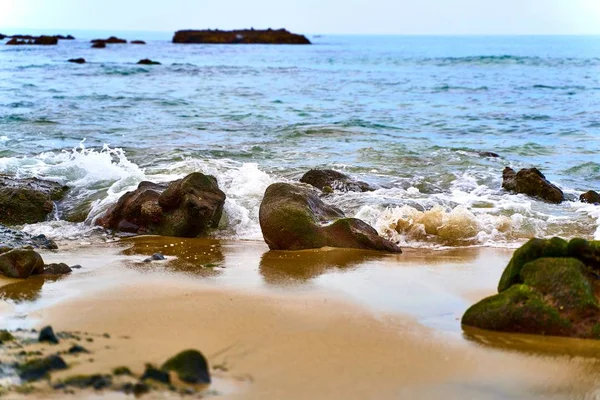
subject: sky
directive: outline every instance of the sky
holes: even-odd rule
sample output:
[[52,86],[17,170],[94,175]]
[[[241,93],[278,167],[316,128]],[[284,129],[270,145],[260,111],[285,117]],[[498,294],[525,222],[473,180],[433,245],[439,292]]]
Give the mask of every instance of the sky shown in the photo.
[[300,1],[280,0],[99,0],[0,0],[0,33],[11,33],[18,28],[67,30],[71,29],[110,30],[172,31],[191,28],[196,29],[214,28],[231,29],[253,27],[257,29],[284,27],[294,32],[313,34],[518,34],[600,34],[600,0],[304,0]]

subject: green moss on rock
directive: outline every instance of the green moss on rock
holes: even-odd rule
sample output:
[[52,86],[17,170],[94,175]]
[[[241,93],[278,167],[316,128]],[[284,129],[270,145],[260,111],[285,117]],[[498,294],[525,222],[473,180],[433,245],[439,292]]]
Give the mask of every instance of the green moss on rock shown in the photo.
[[164,363],[161,369],[167,371],[172,371],[176,372],[179,378],[184,382],[198,384],[198,383],[209,384],[211,380],[207,362],[204,356],[198,350],[188,350],[181,352]]
[[598,310],[598,304],[593,293],[592,286],[584,274],[586,267],[581,261],[573,258],[540,258],[524,265],[520,273],[523,283],[536,289],[544,295],[551,296],[559,310],[574,311],[578,313],[586,313]]
[[14,340],[14,336],[9,332],[6,330],[0,330],[0,344]]
[[573,238],[568,244],[568,253],[570,257],[576,258],[582,261],[586,265],[595,269],[600,269],[600,241],[588,241],[584,239],[578,238]]
[[571,323],[562,317],[557,310],[547,303],[541,293],[526,285],[517,284],[498,294],[484,299],[468,309],[463,316],[461,324],[483,329],[506,332],[525,333],[548,335],[564,335],[571,327]]
[[568,243],[563,239],[557,237],[550,239],[539,239],[535,238],[530,240],[524,245],[515,251],[508,265],[503,273],[498,286],[498,293],[508,289],[513,285],[519,283],[523,283],[520,276],[521,269],[527,263],[543,257],[568,257]]

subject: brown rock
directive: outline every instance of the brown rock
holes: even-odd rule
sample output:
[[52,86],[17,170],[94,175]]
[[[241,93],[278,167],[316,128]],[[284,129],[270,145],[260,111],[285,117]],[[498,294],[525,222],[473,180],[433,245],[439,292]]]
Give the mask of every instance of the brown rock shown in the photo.
[[176,32],[173,38],[173,43],[189,43],[220,44],[312,44],[304,35],[294,34],[284,29],[274,30],[270,29],[264,30],[245,29],[247,30],[220,31],[222,30],[181,30]]
[[596,204],[600,204],[600,194],[592,190],[588,191],[589,192],[583,193],[580,197],[580,201],[585,203]]
[[14,249],[0,254],[0,273],[7,277],[23,279],[35,274],[42,274],[44,271],[44,264],[43,260],[39,254],[32,250],[22,249]]
[[106,39],[97,39],[91,40],[91,43],[98,43],[103,42],[109,44],[122,44],[127,43],[127,40],[115,37],[116,36],[112,36]]
[[376,190],[365,182],[357,181],[347,175],[337,171],[328,169],[321,170],[315,169],[311,169],[303,175],[299,182],[302,182],[311,185],[323,191],[324,191],[327,186],[329,188],[346,192],[350,191],[361,192]]
[[506,167],[503,172],[503,181],[502,186],[505,190],[513,192],[525,194],[529,196],[536,197],[548,202],[557,204],[564,201],[564,194],[558,187],[549,182],[541,172],[537,168],[522,169],[517,173],[509,167]]
[[105,48],[106,46],[106,42],[102,41],[96,41],[95,43],[94,41],[91,47],[94,48]]

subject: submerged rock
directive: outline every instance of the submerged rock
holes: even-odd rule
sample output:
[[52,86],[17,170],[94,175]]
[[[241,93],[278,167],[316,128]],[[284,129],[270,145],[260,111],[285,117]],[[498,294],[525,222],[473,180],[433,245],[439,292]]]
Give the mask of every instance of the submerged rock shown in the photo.
[[56,249],[58,248],[55,242],[49,239],[44,235],[33,236],[27,233],[9,228],[8,228],[0,224],[0,247],[9,248],[16,248],[27,247],[45,249]]
[[600,308],[597,296],[598,278],[600,271],[600,242],[590,242],[583,239],[573,239],[569,242],[559,238],[553,238],[549,240],[532,239],[515,252],[503,274],[498,287],[498,294],[487,298],[469,308],[462,318],[462,325],[484,329],[507,332],[565,336],[600,339]]
[[249,30],[235,30],[231,31],[211,30],[181,30],[176,32],[173,38],[173,43],[189,43],[216,44],[312,44],[304,35],[291,33],[284,29],[274,30],[270,29],[264,30],[257,30],[251,29]]
[[166,236],[195,237],[204,234],[208,229],[217,227],[222,215],[226,195],[219,189],[216,178],[199,173],[192,173],[184,178],[170,183],[167,187],[149,182],[141,182],[136,190],[125,194],[102,217],[97,220],[97,224],[110,229],[140,234],[156,234]]
[[12,249],[12,250],[4,252],[0,255],[0,274],[10,278],[16,278],[23,279],[27,278],[31,275],[40,274],[44,273],[44,263],[42,258],[39,254],[32,250],[26,249]]
[[159,62],[148,59],[142,59],[138,61],[137,64],[142,65],[161,65],[161,63]]
[[556,186],[549,182],[541,172],[537,168],[522,169],[517,173],[509,167],[506,167],[503,172],[503,180],[502,187],[508,191],[525,194],[529,196],[536,197],[548,202],[558,204],[565,200],[563,192]]
[[580,197],[580,201],[585,203],[596,204],[600,204],[600,194],[595,191],[591,190],[582,194]]
[[259,210],[259,220],[264,239],[271,250],[297,250],[326,247],[354,248],[396,252],[401,252],[400,248],[393,243],[379,236],[376,230],[361,220],[353,218],[346,218],[342,211],[332,206],[325,204],[311,189],[285,183],[276,183],[269,186],[266,191]]
[[33,359],[17,367],[20,379],[27,382],[36,381],[47,377],[50,372],[56,370],[63,370],[68,368],[68,367],[64,360],[59,355],[52,355],[42,359]]
[[83,58],[76,58],[72,59],[69,59],[68,62],[80,64],[82,64],[86,63],[86,60]]
[[163,371],[172,371],[176,372],[180,380],[188,383],[197,384],[209,384],[211,381],[208,364],[203,354],[196,350],[186,350],[178,354],[165,362],[161,368]]
[[346,192],[350,191],[361,192],[372,191],[376,189],[364,182],[354,180],[350,176],[334,170],[326,169],[322,170],[312,169],[305,173],[299,181],[313,186],[325,192],[330,192],[331,189],[338,190]]
[[97,44],[95,43],[115,44],[123,44],[127,43],[127,40],[119,38],[114,36],[110,36],[109,38],[105,39],[97,39],[91,40],[91,43]]
[[55,182],[34,178],[22,179],[18,179],[2,175],[0,178],[0,223],[10,225],[16,225],[40,222],[45,221],[54,208],[54,201],[62,199],[69,188]]

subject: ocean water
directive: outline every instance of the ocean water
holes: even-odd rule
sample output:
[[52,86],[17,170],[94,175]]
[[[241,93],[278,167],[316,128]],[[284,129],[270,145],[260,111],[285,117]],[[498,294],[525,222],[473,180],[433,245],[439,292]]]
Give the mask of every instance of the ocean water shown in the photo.
[[[313,46],[233,46],[172,44],[168,33],[118,32],[119,37],[147,40],[148,45],[110,45],[105,49],[90,49],[89,39],[109,34],[104,32],[73,32],[77,41],[61,41],[58,46],[4,46],[0,42],[0,173],[53,179],[72,187],[66,203],[93,202],[85,224],[61,222],[62,209],[57,209],[50,221],[23,227],[29,232],[44,233],[58,239],[79,239],[97,231],[92,222],[122,195],[143,180],[169,181],[196,170],[215,175],[228,197],[221,226],[213,235],[222,238],[262,240],[257,214],[263,192],[271,182],[298,180],[309,168],[335,168],[380,188],[370,193],[334,193],[324,199],[374,226],[380,233],[404,246],[516,246],[531,237],[576,236],[600,239],[600,207],[578,202],[580,192],[600,189],[600,37],[498,37],[310,36]],[[569,201],[554,206],[522,195],[509,194],[500,187],[503,167],[536,167],[565,191]],[[162,66],[136,66],[141,57],[161,61]],[[87,65],[69,64],[67,58],[86,57]],[[499,158],[484,157],[479,152],[498,152]]]

